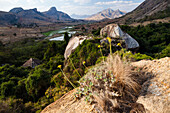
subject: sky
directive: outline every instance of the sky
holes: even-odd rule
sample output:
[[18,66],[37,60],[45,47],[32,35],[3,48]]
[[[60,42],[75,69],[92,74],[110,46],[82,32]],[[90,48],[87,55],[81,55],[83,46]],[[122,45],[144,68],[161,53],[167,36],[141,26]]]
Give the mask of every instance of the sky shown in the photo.
[[41,12],[49,10],[50,7],[56,7],[57,10],[60,11],[64,12],[70,15],[72,14],[85,15],[89,15],[94,14],[105,9],[110,8],[114,10],[119,9],[128,12],[132,11],[134,9],[144,1],[145,0],[0,0],[0,11],[8,11],[13,8],[16,7],[21,7],[24,9],[30,9],[37,8],[37,10]]

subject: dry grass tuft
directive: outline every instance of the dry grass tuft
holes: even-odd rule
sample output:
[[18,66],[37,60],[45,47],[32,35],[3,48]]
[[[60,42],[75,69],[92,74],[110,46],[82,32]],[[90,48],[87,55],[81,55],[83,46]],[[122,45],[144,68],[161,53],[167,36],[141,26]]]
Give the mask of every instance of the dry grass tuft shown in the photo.
[[136,106],[132,108],[132,104],[133,106],[135,105],[130,103],[136,103],[137,98],[136,98],[139,94],[140,90],[140,86],[136,81],[134,76],[135,74],[127,63],[123,62],[118,55],[114,55],[112,56],[110,55],[107,60],[107,61],[97,65],[90,69],[86,76],[80,80],[80,88],[77,93],[76,96],[78,98],[85,96],[86,98],[85,100],[89,103],[95,105],[94,108],[95,111],[100,113],[104,112],[105,113],[113,113],[126,112],[130,112],[130,110],[136,111],[140,111],[141,113],[145,112],[144,108],[142,109],[140,105],[136,104]]
[[[131,68],[127,62],[125,61],[123,62],[120,58],[120,56],[116,55],[110,55],[107,60],[108,71],[109,70],[111,70],[116,79],[117,84],[119,84],[123,86],[121,87],[126,87],[123,91],[123,93],[129,94],[129,96],[131,96],[134,100],[135,101],[136,101],[135,96],[138,95],[141,87],[137,82],[134,77],[133,74],[135,74],[135,72],[133,72]],[[133,95],[132,93],[133,91]]]

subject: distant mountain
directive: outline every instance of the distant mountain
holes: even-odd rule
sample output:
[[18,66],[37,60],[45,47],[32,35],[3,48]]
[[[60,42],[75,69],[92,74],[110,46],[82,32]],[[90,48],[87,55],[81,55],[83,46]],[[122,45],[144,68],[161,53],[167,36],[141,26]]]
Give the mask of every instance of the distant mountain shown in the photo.
[[72,18],[67,14],[60,11],[56,11],[58,10],[54,7],[52,7],[47,11],[42,13],[45,15],[48,17],[49,17],[56,20],[63,20],[61,21],[66,20],[72,20]]
[[109,9],[106,9],[102,11],[87,18],[84,20],[102,20],[108,18],[108,19],[112,19],[120,17],[126,14],[126,12],[122,11],[118,10],[120,9],[113,11],[115,10],[110,9],[112,8],[107,8]]
[[90,17],[92,15],[82,15],[72,14],[71,17],[75,19],[84,19]]
[[10,12],[16,14],[18,18],[18,22],[22,24],[26,24],[39,23],[37,24],[41,23],[45,22],[43,23],[50,22],[50,18],[46,16],[42,13],[38,11],[37,10],[36,8],[27,10],[25,10],[21,8],[14,8],[10,10]]
[[60,11],[57,11],[55,7],[50,8],[49,10],[45,12],[41,12],[37,11],[37,9],[36,8],[32,9],[24,10],[23,8],[19,7],[11,9],[9,12],[6,12],[0,11],[0,20],[1,26],[6,25],[12,25],[16,24],[29,25],[31,24],[44,25],[52,24],[58,22],[72,21],[75,19],[73,19],[67,14]]
[[18,17],[14,14],[13,13],[0,11],[0,26],[7,25],[16,24],[18,21]]

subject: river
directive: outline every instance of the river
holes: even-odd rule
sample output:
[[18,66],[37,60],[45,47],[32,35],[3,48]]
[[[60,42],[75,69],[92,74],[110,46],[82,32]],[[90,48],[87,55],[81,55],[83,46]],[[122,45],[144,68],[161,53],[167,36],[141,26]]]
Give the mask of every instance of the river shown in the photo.
[[73,27],[71,26],[67,27],[66,27],[56,31],[51,32],[47,38],[48,38],[56,34],[61,34],[61,36],[56,37],[48,39],[51,41],[64,41],[64,33],[67,32],[68,32],[68,35],[71,36],[71,35],[76,33],[77,32],[72,30]]

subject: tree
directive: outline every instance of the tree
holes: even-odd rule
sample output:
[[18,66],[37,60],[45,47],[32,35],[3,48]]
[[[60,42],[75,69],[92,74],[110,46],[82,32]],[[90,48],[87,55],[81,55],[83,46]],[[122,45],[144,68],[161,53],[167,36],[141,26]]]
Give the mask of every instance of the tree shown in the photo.
[[47,64],[48,68],[52,74],[55,74],[60,71],[57,67],[59,65],[63,65],[64,61],[64,57],[65,56],[58,54],[55,56],[50,58],[50,60]]
[[58,49],[56,43],[52,41],[52,43],[51,41],[48,45],[48,47],[44,55],[44,60],[47,61],[51,58],[49,57],[51,57],[55,56],[58,50],[56,49]]
[[66,40],[67,45],[70,39],[69,34],[68,36],[68,32],[65,32],[64,37],[65,42]]
[[3,82],[1,85],[1,89],[0,87],[1,91],[1,95],[2,97],[6,97],[14,95],[15,91],[15,86],[14,88],[15,84],[14,81],[9,81],[7,82]]
[[28,94],[34,98],[34,101],[44,95],[47,88],[49,87],[51,78],[50,78],[51,76],[48,71],[41,67],[42,66],[37,66],[39,67],[36,67],[34,72],[29,74],[29,75],[25,82],[26,86],[26,91],[27,89]]

